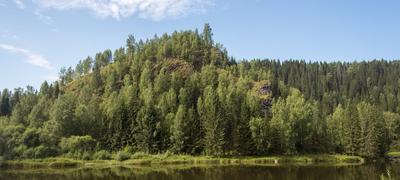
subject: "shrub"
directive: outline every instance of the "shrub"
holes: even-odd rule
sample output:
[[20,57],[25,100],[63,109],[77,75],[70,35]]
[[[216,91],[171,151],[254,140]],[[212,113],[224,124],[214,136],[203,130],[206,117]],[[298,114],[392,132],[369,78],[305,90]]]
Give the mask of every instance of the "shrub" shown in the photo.
[[60,143],[59,145],[61,149],[64,153],[71,152],[80,152],[93,151],[96,146],[97,143],[95,139],[94,140],[91,136],[85,135],[87,136],[72,136],[68,138],[62,138]]
[[42,145],[37,147],[36,147],[34,151],[34,157],[36,158],[40,158],[51,157],[57,155],[57,149],[53,147],[50,147]]
[[20,159],[36,159],[54,156],[57,155],[57,150],[54,148],[49,147],[42,145],[32,148],[28,148],[24,145],[21,145],[14,149],[14,154],[15,158]]
[[94,158],[98,160],[109,160],[111,159],[111,155],[108,151],[102,150],[100,151],[99,151],[94,154]]
[[132,159],[142,159],[150,156],[149,155],[149,154],[142,152],[136,152],[136,153],[132,155]]
[[136,152],[135,148],[131,146],[127,146],[122,150],[125,152],[132,154]]
[[83,154],[83,152],[79,151],[75,151],[77,152],[69,152],[65,154],[64,153],[64,157],[75,159],[81,159],[81,158]]
[[163,158],[168,158],[174,155],[171,151],[167,150],[163,155]]
[[29,128],[22,134],[22,135],[21,139],[22,143],[28,147],[34,147],[39,146],[40,142],[40,134],[38,130],[37,129]]
[[34,158],[35,154],[35,149],[33,148],[29,148],[25,150],[22,155],[22,158],[29,159],[34,159],[35,157]]
[[20,158],[23,152],[22,146],[20,144],[20,138],[22,135],[25,129],[22,125],[15,126],[13,125],[9,125],[5,126],[0,126],[0,154],[2,154],[5,159],[7,159]]
[[119,161],[124,161],[130,159],[130,155],[132,155],[128,153],[123,151],[119,151],[116,155],[115,159]]
[[13,159],[17,158],[18,159],[24,158],[23,155],[24,157],[24,152],[27,151],[28,148],[24,145],[20,145],[18,146],[14,148],[13,147],[12,154],[11,158]]
[[82,155],[81,160],[92,160],[93,159],[90,153],[88,152],[84,152]]

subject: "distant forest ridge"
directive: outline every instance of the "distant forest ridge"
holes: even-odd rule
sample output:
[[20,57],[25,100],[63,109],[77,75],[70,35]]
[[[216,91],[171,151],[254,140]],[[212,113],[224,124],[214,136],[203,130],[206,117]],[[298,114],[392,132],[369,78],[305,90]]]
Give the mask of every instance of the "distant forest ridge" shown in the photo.
[[379,60],[356,62],[310,62],[294,60],[283,61],[267,60],[238,61],[228,56],[227,50],[220,44],[213,41],[211,28],[207,23],[201,33],[196,30],[176,31],[170,35],[164,34],[145,41],[129,36],[125,46],[114,51],[108,50],[82,60],[75,67],[61,68],[59,80],[52,83],[44,82],[38,91],[29,86],[25,89],[19,88],[12,90],[4,89],[0,95],[0,155],[7,159],[23,159],[42,158],[62,155],[79,159],[103,159],[109,153],[121,151],[129,153],[140,152],[224,156],[263,155],[277,154],[281,155],[304,154],[304,153],[349,154],[372,158],[383,157],[388,150],[400,150],[399,142],[400,128],[400,95],[399,91],[400,79],[400,61]]

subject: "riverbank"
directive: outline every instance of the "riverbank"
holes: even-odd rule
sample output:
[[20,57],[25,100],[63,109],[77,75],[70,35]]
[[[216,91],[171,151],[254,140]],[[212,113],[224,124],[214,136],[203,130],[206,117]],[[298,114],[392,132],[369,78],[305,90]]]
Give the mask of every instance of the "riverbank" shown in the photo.
[[258,157],[232,157],[224,158],[204,156],[173,155],[166,155],[162,154],[160,155],[144,155],[140,157],[131,158],[124,161],[110,160],[78,160],[67,158],[52,158],[29,160],[18,160],[2,161],[0,164],[1,168],[23,169],[26,168],[68,168],[98,166],[125,166],[134,165],[138,166],[167,165],[242,165],[270,165],[293,164],[308,165],[320,163],[339,164],[362,164],[366,161],[362,157],[343,155],[312,155],[290,156],[280,156]]
[[400,152],[394,151],[396,152],[388,152],[387,155],[388,160],[392,162],[396,162],[396,163],[400,162]]

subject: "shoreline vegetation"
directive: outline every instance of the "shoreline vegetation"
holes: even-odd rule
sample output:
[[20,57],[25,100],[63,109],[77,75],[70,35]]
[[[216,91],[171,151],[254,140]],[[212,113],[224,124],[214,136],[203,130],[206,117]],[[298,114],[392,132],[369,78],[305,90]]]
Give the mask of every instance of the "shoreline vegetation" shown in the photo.
[[222,157],[200,156],[181,155],[157,154],[153,155],[140,153],[140,155],[133,155],[125,160],[115,160],[118,158],[107,160],[79,160],[71,158],[59,157],[40,159],[8,160],[0,161],[0,169],[19,169],[42,168],[67,168],[90,167],[119,166],[156,166],[161,165],[165,166],[184,165],[200,166],[201,165],[284,165],[288,164],[305,165],[321,164],[323,163],[331,165],[360,165],[365,163],[365,159],[359,156],[318,154],[314,155],[277,156],[247,157]]

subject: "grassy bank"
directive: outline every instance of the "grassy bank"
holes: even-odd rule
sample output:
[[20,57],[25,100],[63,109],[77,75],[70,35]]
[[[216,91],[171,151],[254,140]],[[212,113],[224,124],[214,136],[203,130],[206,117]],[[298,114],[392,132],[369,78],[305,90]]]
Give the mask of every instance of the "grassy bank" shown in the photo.
[[20,160],[4,161],[0,163],[2,168],[12,168],[16,169],[21,168],[44,168],[48,167],[53,168],[69,168],[93,166],[126,166],[133,165],[140,166],[163,165],[178,165],[182,164],[193,165],[266,165],[296,164],[307,165],[319,163],[342,164],[360,164],[364,163],[364,159],[358,156],[336,155],[312,155],[290,156],[280,156],[258,157],[229,157],[225,158],[204,156],[174,155],[162,154],[154,155],[144,154],[133,154],[129,159],[123,161],[111,160],[77,160],[66,158],[51,158],[32,160]]
[[388,157],[399,158],[400,158],[400,152],[394,151],[396,152],[389,152],[387,153]]

